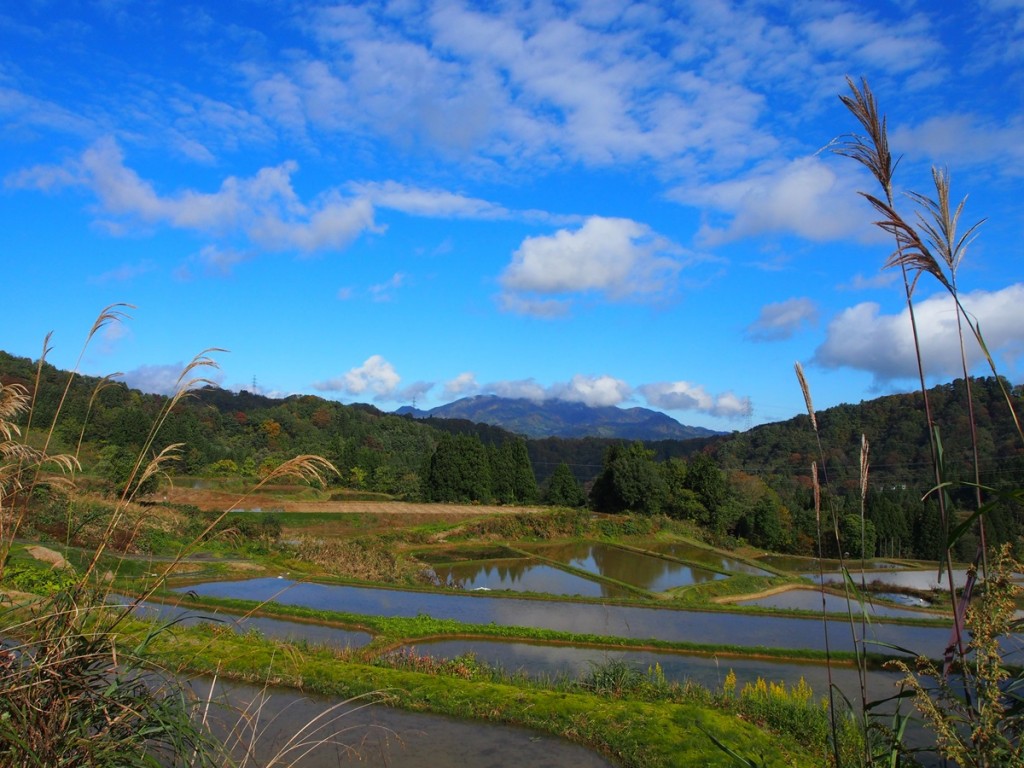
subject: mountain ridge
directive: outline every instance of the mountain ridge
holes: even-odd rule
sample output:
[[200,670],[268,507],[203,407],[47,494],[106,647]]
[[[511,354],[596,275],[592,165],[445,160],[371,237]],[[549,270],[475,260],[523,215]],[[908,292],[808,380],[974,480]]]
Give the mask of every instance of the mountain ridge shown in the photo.
[[420,419],[439,418],[468,420],[500,427],[509,431],[535,439],[550,437],[572,438],[597,437],[642,440],[682,440],[719,435],[724,433],[705,428],[686,425],[661,412],[640,407],[624,408],[613,406],[589,406],[583,403],[558,399],[536,401],[525,398],[507,398],[494,395],[478,395],[459,399],[447,404],[424,410],[408,406],[397,409],[394,413]]

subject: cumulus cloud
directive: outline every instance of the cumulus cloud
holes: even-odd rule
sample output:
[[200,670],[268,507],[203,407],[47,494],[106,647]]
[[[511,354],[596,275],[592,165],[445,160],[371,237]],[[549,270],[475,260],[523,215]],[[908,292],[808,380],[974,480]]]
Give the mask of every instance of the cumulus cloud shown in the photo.
[[346,394],[356,396],[371,394],[378,400],[391,399],[397,389],[401,379],[392,364],[380,355],[372,355],[360,366],[355,367],[338,377],[314,383],[313,387],[320,391],[340,392]]
[[448,385],[458,382],[460,386],[446,386],[445,396],[454,397],[485,393],[502,397],[528,399],[537,402],[548,400],[562,400],[581,403],[593,407],[620,406],[634,398],[635,393],[642,395],[650,406],[657,409],[694,411],[721,418],[732,419],[745,417],[751,413],[750,398],[738,396],[730,392],[715,395],[709,394],[703,386],[683,381],[650,384],[633,387],[625,381],[609,375],[574,375],[569,381],[543,386],[533,379],[493,382],[478,386],[473,374],[463,374]]
[[857,183],[853,176],[839,176],[831,165],[816,156],[796,159],[784,165],[763,166],[748,174],[728,181],[674,188],[669,194],[670,198],[687,204],[703,206],[727,218],[721,225],[704,224],[698,234],[699,239],[709,245],[718,245],[739,239],[769,233],[791,233],[819,242],[851,236],[876,237],[867,208],[857,205]]
[[336,190],[329,190],[308,203],[300,200],[291,183],[291,177],[299,168],[294,162],[263,168],[250,178],[227,177],[216,192],[204,192],[188,189],[169,195],[162,195],[147,181],[126,165],[122,150],[112,138],[104,138],[95,143],[77,160],[62,166],[40,166],[22,171],[8,178],[8,186],[52,189],[64,186],[77,186],[89,189],[97,198],[100,215],[114,218],[112,223],[116,229],[129,224],[162,225],[219,236],[242,236],[259,248],[274,250],[296,250],[307,252],[342,249],[364,231],[375,229],[373,205],[366,198],[345,198]]
[[817,322],[818,311],[816,303],[808,298],[794,298],[781,302],[768,304],[763,307],[757,320],[746,329],[749,338],[760,341],[773,341],[788,339],[803,327]]
[[[865,302],[842,311],[828,324],[826,341],[814,352],[814,363],[827,368],[849,367],[871,373],[878,382],[918,377],[909,314],[906,308],[896,314],[883,314],[878,303]],[[961,296],[962,303],[978,322],[990,351],[1014,361],[1024,350],[1024,284],[1019,283],[997,291],[974,291]],[[932,376],[955,376],[961,373],[955,306],[947,294],[938,294],[915,303],[915,313],[926,372]],[[972,338],[967,339],[968,362],[971,369],[983,361],[982,353]]]
[[444,384],[444,397],[448,399],[458,398],[476,394],[479,390],[479,385],[473,372],[464,372]]
[[335,392],[354,397],[364,397],[370,394],[375,402],[411,402],[427,394],[434,386],[433,382],[420,381],[401,387],[401,378],[392,364],[380,355],[372,355],[361,365],[353,368],[337,377],[312,383],[314,389],[325,392]]
[[714,395],[710,394],[703,386],[684,381],[645,384],[636,389],[652,407],[670,410],[694,411],[717,417],[732,419],[742,418],[750,415],[752,406],[749,397],[740,397],[731,392]]
[[577,231],[562,229],[551,235],[526,238],[514,254],[512,261],[499,279],[503,289],[500,300],[506,310],[549,316],[567,309],[573,294],[593,292],[614,300],[650,296],[671,289],[682,265],[673,256],[680,250],[645,225],[629,219],[596,217],[589,218]]
[[482,391],[490,392],[500,397],[529,399],[536,401],[542,401],[548,398],[546,389],[530,377],[529,379],[495,382],[482,386]]
[[542,385],[532,378],[489,382],[481,385],[473,373],[466,372],[445,384],[444,394],[448,399],[481,394],[490,394],[505,398],[531,400],[537,402],[556,399],[582,403],[594,407],[618,405],[629,398],[632,392],[631,387],[625,382],[607,375],[593,376],[578,374],[567,382],[557,382],[549,386]]
[[550,398],[579,402],[592,407],[617,406],[631,396],[632,392],[631,388],[626,382],[607,375],[597,376],[586,376],[577,374],[568,383],[553,385],[547,393]]

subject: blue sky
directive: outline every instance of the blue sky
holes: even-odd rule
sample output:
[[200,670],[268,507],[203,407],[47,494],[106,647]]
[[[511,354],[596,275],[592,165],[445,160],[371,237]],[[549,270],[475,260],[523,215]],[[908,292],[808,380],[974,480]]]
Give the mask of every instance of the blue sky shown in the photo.
[[[881,266],[892,249],[857,190],[876,191],[860,168],[826,148],[856,126],[839,101],[847,76],[867,78],[888,118],[901,206],[907,189],[931,194],[931,166],[949,168],[955,200],[969,194],[961,225],[985,219],[957,277],[1005,376],[1020,382],[1024,329],[1024,182],[1024,0],[913,2],[466,3],[172,2],[25,0],[0,9],[0,226],[6,315],[0,349],[37,359],[46,333],[54,331],[50,362],[70,369],[99,310],[117,301],[132,304],[131,319],[103,327],[82,357],[81,371],[101,375],[119,372],[134,387],[165,392],[195,353],[218,346],[219,384],[274,395],[305,393],[392,409],[414,402],[423,408],[481,392],[657,408],[688,424],[731,430],[790,417],[804,409],[792,363],[802,361],[819,408],[914,388],[902,283]],[[915,290],[930,380],[948,380],[958,371],[950,305],[924,278]]]

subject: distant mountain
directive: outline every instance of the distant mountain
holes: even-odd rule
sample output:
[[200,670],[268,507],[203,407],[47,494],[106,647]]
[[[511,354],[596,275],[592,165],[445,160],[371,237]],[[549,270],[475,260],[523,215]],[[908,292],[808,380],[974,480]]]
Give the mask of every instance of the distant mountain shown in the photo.
[[481,395],[462,399],[425,411],[406,406],[395,412],[421,419],[429,418],[462,419],[496,426],[532,438],[560,437],[565,438],[599,437],[638,440],[683,440],[722,434],[709,429],[684,425],[662,413],[644,408],[592,407],[581,403],[562,400],[535,401],[527,399],[513,399],[490,395]]

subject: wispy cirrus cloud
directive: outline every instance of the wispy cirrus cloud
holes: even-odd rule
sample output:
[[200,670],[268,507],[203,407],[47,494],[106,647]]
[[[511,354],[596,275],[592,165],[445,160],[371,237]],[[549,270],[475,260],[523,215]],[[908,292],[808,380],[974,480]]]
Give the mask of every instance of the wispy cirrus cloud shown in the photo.
[[893,130],[890,140],[894,147],[905,148],[906,155],[936,163],[947,164],[957,168],[998,166],[1003,174],[1024,177],[1024,145],[1021,140],[1024,135],[1024,114],[1014,115],[1005,120],[971,114],[947,114],[930,117],[915,125],[903,125]]
[[[173,363],[171,364],[162,364],[142,365],[123,374],[123,381],[130,387],[149,393],[168,395],[174,394],[181,385],[181,376],[185,368],[185,363]],[[223,375],[218,369],[202,373],[204,378],[216,385],[223,380]]]
[[816,302],[805,297],[767,304],[762,308],[758,318],[746,329],[747,337],[757,341],[776,341],[789,338],[804,327],[817,323],[818,309]]

